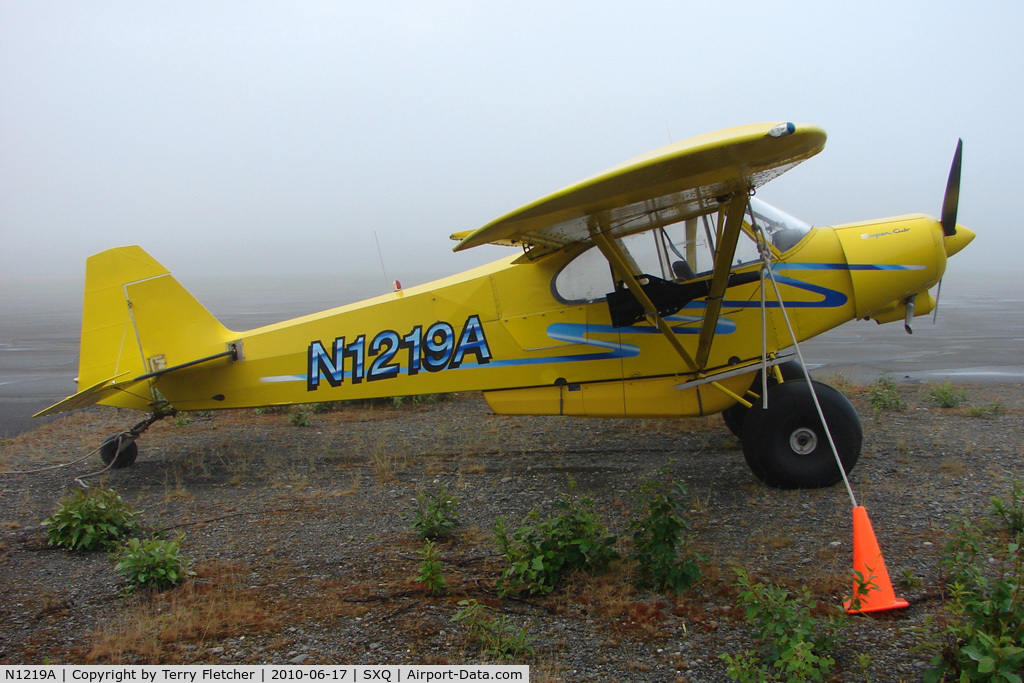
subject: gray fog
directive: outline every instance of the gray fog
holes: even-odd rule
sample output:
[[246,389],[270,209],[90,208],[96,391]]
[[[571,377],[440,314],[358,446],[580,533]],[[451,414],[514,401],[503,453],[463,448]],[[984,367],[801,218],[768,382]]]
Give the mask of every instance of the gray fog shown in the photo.
[[453,255],[449,233],[476,228],[507,211],[650,149],[720,128],[762,121],[795,121],[820,125],[830,134],[825,152],[760,190],[761,197],[818,226],[914,212],[937,214],[957,137],[965,143],[959,222],[977,231],[977,240],[949,264],[957,277],[1017,271],[1024,244],[1015,206],[1021,173],[1013,164],[1024,145],[1021,123],[1024,4],[909,1],[865,2],[459,2],[64,2],[0,0],[0,283],[82,277],[86,256],[113,246],[138,243],[182,279],[229,275],[285,277],[303,274],[387,284],[384,275],[411,283],[473,267],[507,253],[493,246]]

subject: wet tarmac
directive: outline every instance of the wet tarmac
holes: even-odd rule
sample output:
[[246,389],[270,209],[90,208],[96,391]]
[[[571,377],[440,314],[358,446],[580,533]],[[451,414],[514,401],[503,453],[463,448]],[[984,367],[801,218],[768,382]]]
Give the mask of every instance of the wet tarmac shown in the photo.
[[[869,321],[854,321],[802,345],[803,355],[813,375],[824,379],[840,374],[849,381],[868,383],[884,373],[899,379],[931,381],[1024,383],[1024,295],[1017,294],[1021,289],[974,282],[969,286],[946,286],[935,325],[930,316],[916,318],[913,335],[908,335],[900,322],[881,326]],[[0,437],[9,437],[42,423],[31,415],[77,391],[74,378],[77,373],[79,330],[81,315],[81,282],[70,281],[29,283],[0,283]],[[231,329],[246,329],[346,303],[366,295],[344,297],[323,288],[312,289],[320,294],[310,297],[311,288],[292,283],[290,287],[275,287],[273,296],[253,296],[247,288],[228,289],[211,287],[193,292]]]

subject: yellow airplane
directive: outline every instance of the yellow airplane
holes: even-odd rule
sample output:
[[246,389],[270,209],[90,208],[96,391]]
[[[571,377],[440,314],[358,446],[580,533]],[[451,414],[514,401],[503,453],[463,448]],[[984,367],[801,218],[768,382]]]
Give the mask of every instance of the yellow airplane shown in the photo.
[[453,235],[456,252],[487,243],[514,246],[515,254],[465,273],[323,312],[243,332],[226,329],[155,260],[137,246],[110,249],[87,260],[78,393],[39,413],[45,415],[97,404],[137,409],[151,414],[127,432],[109,437],[99,451],[105,463],[121,468],[136,461],[138,436],[154,421],[178,412],[480,390],[495,413],[612,417],[702,416],[722,412],[730,429],[740,437],[748,465],[763,483],[782,488],[829,486],[856,464],[863,434],[855,409],[839,391],[811,380],[785,352],[796,344],[853,319],[908,322],[936,306],[929,289],[941,281],[947,258],[967,245],[975,234],[956,223],[960,167],[960,144],[951,170],[940,220],[916,214],[829,228],[812,228],[753,197],[755,189],[824,149],[826,133],[815,126],[768,123],[727,129],[660,148],[508,213],[475,231]]

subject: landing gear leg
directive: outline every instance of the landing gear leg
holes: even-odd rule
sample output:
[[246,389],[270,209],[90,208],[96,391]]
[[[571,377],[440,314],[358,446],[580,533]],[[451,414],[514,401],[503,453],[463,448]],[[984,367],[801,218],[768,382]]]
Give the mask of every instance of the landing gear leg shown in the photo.
[[138,447],[136,441],[152,424],[172,414],[158,412],[151,415],[146,419],[138,423],[126,432],[112,434],[105,439],[99,449],[99,456],[104,464],[115,469],[125,468],[134,464],[138,455]]
[[[786,489],[827,487],[836,484],[843,478],[806,381],[791,381],[769,387],[767,409],[757,403],[749,410],[743,422],[741,438],[745,458],[754,475],[769,486]],[[849,400],[836,389],[818,382],[813,382],[815,392],[845,471],[850,472],[858,460],[862,444],[862,431],[859,417]]]
[[[722,412],[723,419],[730,432],[738,438],[742,436],[742,429],[746,416],[751,409],[741,403],[737,403]],[[778,368],[784,381],[805,380],[807,375],[803,367],[796,360],[790,360],[780,364]],[[748,391],[760,396],[762,389],[762,374],[759,370]],[[769,387],[774,386],[778,383],[773,372],[770,372],[768,378]]]

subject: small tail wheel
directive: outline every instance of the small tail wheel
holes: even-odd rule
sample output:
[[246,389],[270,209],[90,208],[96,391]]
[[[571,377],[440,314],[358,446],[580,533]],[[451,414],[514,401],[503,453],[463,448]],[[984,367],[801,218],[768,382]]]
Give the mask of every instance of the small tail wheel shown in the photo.
[[133,437],[118,432],[106,438],[100,447],[99,454],[102,461],[105,465],[111,465],[115,469],[125,468],[134,464],[138,455],[138,447]]
[[[750,408],[740,403],[736,403],[721,413],[723,419],[730,432],[737,437],[741,437],[744,420]],[[806,373],[802,365],[795,360],[789,360],[777,366],[785,382],[806,379]],[[760,396],[762,389],[762,373],[759,369],[749,389]],[[778,384],[774,372],[770,372],[768,378],[769,387]]]
[[[783,489],[828,487],[836,484],[843,478],[815,405],[807,382],[786,382],[769,388],[767,410],[757,404],[750,409],[744,421],[741,439],[745,458],[752,472],[766,485]],[[813,382],[815,392],[845,471],[850,472],[857,463],[862,445],[862,428],[856,410],[842,393],[825,384]]]

